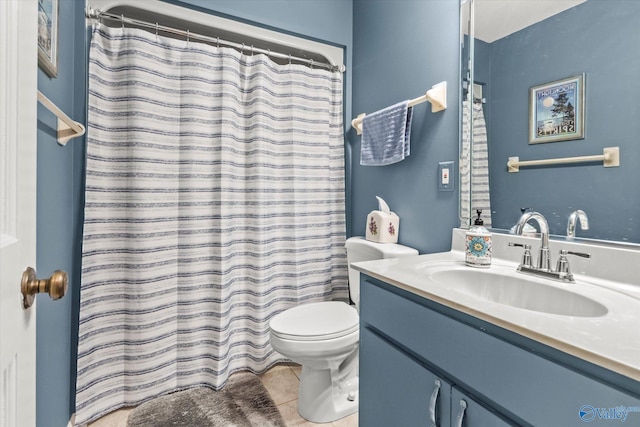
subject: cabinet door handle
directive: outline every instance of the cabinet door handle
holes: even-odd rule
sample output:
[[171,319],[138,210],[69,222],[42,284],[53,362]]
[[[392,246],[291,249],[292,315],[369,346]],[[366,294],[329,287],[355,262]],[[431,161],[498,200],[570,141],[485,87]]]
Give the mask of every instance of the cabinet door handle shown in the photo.
[[434,384],[435,386],[430,399],[429,414],[430,412],[431,427],[437,427],[436,422],[436,409],[437,401],[441,384],[440,380],[436,379]]
[[465,411],[467,407],[467,404],[465,400],[460,400],[460,408],[456,418],[456,422],[455,427],[462,427],[464,416]]

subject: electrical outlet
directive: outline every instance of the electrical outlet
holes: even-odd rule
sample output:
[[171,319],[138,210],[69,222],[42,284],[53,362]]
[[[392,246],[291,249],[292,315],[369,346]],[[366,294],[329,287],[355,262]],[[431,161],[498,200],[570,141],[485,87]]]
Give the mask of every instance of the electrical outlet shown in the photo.
[[446,161],[444,162],[439,162],[438,167],[438,191],[454,191],[455,174],[454,167],[455,161]]

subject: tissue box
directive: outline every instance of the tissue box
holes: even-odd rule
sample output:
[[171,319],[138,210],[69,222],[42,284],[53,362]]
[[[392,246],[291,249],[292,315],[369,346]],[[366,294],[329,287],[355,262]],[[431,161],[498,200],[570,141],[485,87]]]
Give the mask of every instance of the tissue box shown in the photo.
[[376,210],[369,213],[367,217],[366,232],[366,240],[381,243],[397,243],[398,239],[399,225],[399,217],[393,212],[385,212]]

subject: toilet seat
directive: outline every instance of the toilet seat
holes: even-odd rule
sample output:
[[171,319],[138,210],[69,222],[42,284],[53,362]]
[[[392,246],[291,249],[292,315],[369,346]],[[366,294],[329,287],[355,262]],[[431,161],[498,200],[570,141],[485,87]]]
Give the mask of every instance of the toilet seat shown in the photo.
[[315,341],[339,338],[359,330],[359,317],[356,309],[346,303],[335,301],[322,302],[305,304],[288,309],[273,317],[269,325],[272,333],[281,338],[290,340],[305,341]]

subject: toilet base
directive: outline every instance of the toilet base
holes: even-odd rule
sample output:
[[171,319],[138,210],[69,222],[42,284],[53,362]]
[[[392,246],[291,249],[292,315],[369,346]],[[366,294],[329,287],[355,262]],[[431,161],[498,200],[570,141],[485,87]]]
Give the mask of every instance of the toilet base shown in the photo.
[[315,423],[328,423],[358,412],[358,400],[357,351],[355,360],[347,361],[348,366],[321,369],[312,369],[303,364],[298,396],[298,412],[304,418]]
[[[304,418],[315,423],[328,423],[358,412],[358,352],[359,335],[357,311],[342,302],[322,302],[295,307],[277,315],[270,322],[270,341],[272,348],[286,358],[301,365],[302,369],[298,394],[298,412]],[[337,330],[322,336],[311,336],[286,332],[290,329],[282,320],[281,316],[289,316],[288,322],[300,322],[300,317],[309,313],[301,309],[313,305],[317,324],[326,321],[327,313],[323,313],[324,304],[330,308],[329,315],[339,308],[347,310],[348,318],[342,331],[336,326]],[[273,326],[274,321],[282,332],[278,333]]]

